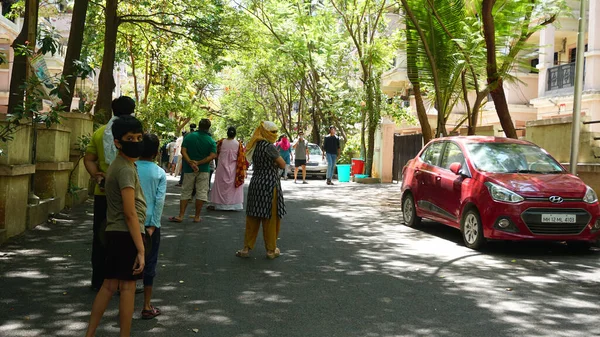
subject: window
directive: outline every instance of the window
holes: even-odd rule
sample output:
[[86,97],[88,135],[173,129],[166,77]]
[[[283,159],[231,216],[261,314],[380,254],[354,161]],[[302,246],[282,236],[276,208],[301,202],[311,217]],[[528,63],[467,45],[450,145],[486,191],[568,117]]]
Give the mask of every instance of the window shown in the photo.
[[450,169],[450,165],[457,162],[464,166],[465,164],[465,159],[463,154],[459,146],[453,143],[448,143],[444,151],[444,154],[440,166],[446,169]]
[[556,65],[559,65],[559,54],[560,53],[556,52],[554,54],[554,63],[552,64]]
[[433,165],[437,166],[438,164],[442,149],[443,145],[443,143],[441,142],[437,142],[432,144],[422,153],[421,158],[424,162],[430,165]]
[[539,69],[537,69],[537,65],[539,64],[539,58],[535,58],[530,61],[530,66],[531,68],[530,73],[539,73]]
[[[570,50],[569,57],[569,62],[572,63],[576,62],[576,60],[577,48],[574,48]],[[588,50],[588,46],[586,43],[584,51],[587,52]]]

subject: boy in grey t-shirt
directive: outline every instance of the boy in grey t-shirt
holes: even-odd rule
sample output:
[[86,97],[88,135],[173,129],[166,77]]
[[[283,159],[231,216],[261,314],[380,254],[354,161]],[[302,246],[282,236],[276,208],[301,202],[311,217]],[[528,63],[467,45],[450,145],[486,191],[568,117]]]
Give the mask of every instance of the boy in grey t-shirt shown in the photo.
[[130,336],[134,306],[134,301],[136,280],[142,277],[145,264],[144,229],[144,223],[146,215],[146,203],[140,184],[135,163],[141,155],[144,148],[143,137],[143,128],[141,122],[132,116],[122,116],[115,120],[112,126],[112,130],[115,145],[119,153],[107,171],[105,187],[108,205],[106,235],[106,252],[105,279],[94,301],[87,331],[85,337],[93,337],[106,308],[115,292],[120,290],[120,303],[119,308],[121,336]]
[[302,172],[303,184],[307,184],[306,179],[306,163],[309,159],[308,143],[303,137],[303,131],[299,131],[298,135],[298,139],[293,143],[292,147],[294,148],[295,152],[294,156],[295,160],[294,183],[298,182],[297,181],[297,176],[299,168],[302,167]]

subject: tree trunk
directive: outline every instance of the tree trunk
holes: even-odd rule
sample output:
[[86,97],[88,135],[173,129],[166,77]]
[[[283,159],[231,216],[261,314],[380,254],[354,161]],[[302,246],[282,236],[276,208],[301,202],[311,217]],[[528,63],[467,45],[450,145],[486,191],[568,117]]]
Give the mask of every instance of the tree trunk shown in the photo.
[[[439,100],[436,99],[434,102],[434,106],[437,112],[437,120],[436,133],[436,137],[444,137],[447,135],[447,131],[445,125],[445,113],[441,111],[441,108],[439,104]],[[435,96],[438,96],[437,92]]]
[[292,130],[293,128],[293,116],[292,118],[293,102],[291,96],[290,96],[288,112],[288,124],[285,131],[289,134],[289,130]]
[[492,12],[495,4],[496,0],[483,0],[482,7],[482,18],[484,35],[487,51],[487,81],[491,88],[490,93],[494,102],[496,111],[505,134],[510,138],[517,138],[516,132],[509,110],[503,86],[503,82],[498,73],[496,53],[495,28],[495,24]]
[[188,124],[191,120],[191,117],[180,117],[182,118],[178,118],[177,127],[177,132],[175,136],[178,137],[180,137],[181,136],[184,129]]
[[136,103],[138,103],[139,105],[140,99],[139,101],[138,84],[136,73],[136,71],[135,60],[133,50],[133,44],[132,40],[129,36],[127,40],[128,43],[131,62],[132,70],[132,75],[134,83],[134,90]]
[[360,139],[360,156],[364,158],[366,158],[366,151],[367,153],[366,146],[365,132],[366,130],[366,124],[367,112],[366,103],[365,101],[365,105],[361,107],[361,118]]
[[461,73],[461,86],[466,113],[467,117],[468,131],[468,135],[472,135],[475,133],[476,123],[472,123],[473,119],[472,116],[475,110],[471,108],[470,102],[468,97],[469,91],[467,85],[466,72],[468,71],[464,70]]
[[81,55],[84,33],[85,24],[89,0],[75,0],[73,11],[68,43],[62,74],[66,79],[66,83],[61,83],[58,94],[60,99],[63,101],[64,111],[70,112],[77,78],[75,71],[74,61],[79,59]]
[[[300,92],[300,96],[298,101],[297,120],[296,126],[293,125],[293,121],[291,119],[290,121],[291,125],[290,132],[297,129],[299,126],[301,122],[301,116],[304,109],[305,94],[306,80],[306,75],[302,80]],[[290,139],[293,139],[293,135],[289,133]]]
[[312,138],[313,142],[319,145],[320,146],[322,145],[321,140],[318,118],[317,110],[315,107],[311,107],[310,110],[312,117]]
[[421,94],[420,82],[416,82],[412,84],[415,98],[417,114],[418,119],[421,126],[421,130],[423,137],[425,145],[426,144],[433,139],[433,134],[430,126],[425,107],[423,98]]
[[478,93],[477,92],[477,97],[473,106],[472,109],[470,116],[468,135],[474,135],[476,134],[477,122],[478,124],[479,111],[484,100],[487,96],[489,92],[486,89],[485,91]]
[[147,104],[148,97],[150,88],[150,73],[151,69],[149,63],[150,55],[149,51],[150,45],[149,43],[146,52],[145,70],[144,85],[144,95],[143,104]]
[[114,67],[118,28],[121,19],[117,15],[117,10],[118,0],[106,0],[105,18],[106,17],[105,29],[104,50],[102,66],[99,76],[99,91],[95,109],[96,121],[103,123],[107,123],[112,114],[111,106],[112,98],[112,94],[115,87],[115,83],[113,75]]
[[[307,87],[312,97],[313,101],[312,111],[313,137],[313,142],[321,146],[322,144],[321,133],[319,119],[322,115],[321,102],[320,98],[319,89],[320,76],[315,69],[311,69],[312,81],[307,82]],[[303,126],[299,125],[299,129]]]
[[375,90],[372,76],[368,74],[364,77],[366,77],[365,89],[366,89],[366,109],[368,117],[366,122],[367,130],[367,138],[365,164],[365,173],[371,176],[373,164],[374,150],[374,145],[375,141],[374,137],[377,125],[374,119],[376,114],[376,110],[374,92]]
[[368,147],[366,161],[366,174],[372,177],[372,172],[374,159],[375,139],[375,135],[380,123],[381,99],[381,93],[379,84],[381,80],[380,76],[374,76],[371,73],[369,89],[370,88],[372,104],[372,109],[369,114],[368,127]]
[[[19,107],[23,107],[25,93],[23,87],[27,74],[27,57],[24,55],[16,55],[15,52],[13,63],[10,86],[9,96],[8,113],[11,114],[15,113],[15,108]],[[20,33],[14,41],[12,45],[13,48],[18,45],[24,45],[28,38],[29,33],[28,29],[30,20],[38,22],[39,0],[38,5],[31,9],[30,1],[25,1],[24,23]],[[35,47],[35,40],[33,41],[29,41],[29,45]],[[37,35],[34,31],[33,36]]]
[[407,74],[413,88],[415,99],[417,115],[421,129],[425,144],[429,142],[433,137],[431,127],[427,115],[421,91],[416,56],[417,43],[416,36],[410,30],[411,26],[408,19],[406,23],[407,25]]
[[518,137],[513,121],[510,114],[505,94],[503,87],[503,82],[501,78],[496,79],[498,86],[490,92],[490,94],[494,102],[496,111],[500,121],[502,127],[504,132],[508,138],[512,138],[517,139]]

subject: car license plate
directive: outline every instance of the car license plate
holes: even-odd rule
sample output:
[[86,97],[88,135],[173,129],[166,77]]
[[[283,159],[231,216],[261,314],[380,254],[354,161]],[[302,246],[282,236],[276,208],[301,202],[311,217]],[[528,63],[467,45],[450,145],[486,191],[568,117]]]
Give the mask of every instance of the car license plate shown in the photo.
[[576,223],[576,215],[572,214],[542,214],[542,223]]

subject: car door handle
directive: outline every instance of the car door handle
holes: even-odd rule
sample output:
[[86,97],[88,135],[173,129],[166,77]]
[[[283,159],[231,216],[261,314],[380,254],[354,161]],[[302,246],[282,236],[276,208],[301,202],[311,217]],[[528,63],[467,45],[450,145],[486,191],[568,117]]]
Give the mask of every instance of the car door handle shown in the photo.
[[441,181],[441,177],[439,176],[437,176],[436,179],[436,181]]

